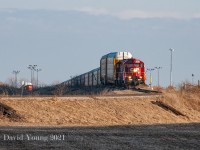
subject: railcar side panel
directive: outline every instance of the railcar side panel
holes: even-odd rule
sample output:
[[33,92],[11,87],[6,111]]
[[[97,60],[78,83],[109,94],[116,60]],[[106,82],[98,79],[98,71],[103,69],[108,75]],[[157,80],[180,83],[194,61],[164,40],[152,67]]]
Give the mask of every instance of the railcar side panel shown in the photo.
[[88,77],[88,73],[86,73],[85,76],[85,86],[89,86],[88,83],[89,82]]
[[98,72],[96,69],[93,73],[93,86],[96,86],[97,84],[97,80],[98,82],[97,78]]
[[89,74],[89,86],[92,86],[93,84],[93,72],[91,72],[87,73]]
[[100,69],[98,69],[98,78],[97,82],[98,80],[98,85],[101,85],[100,74]]
[[114,75],[114,59],[112,56],[111,58],[107,58],[107,82],[110,83],[114,83],[115,78]]
[[81,75],[81,86],[84,86],[85,84],[85,74]]

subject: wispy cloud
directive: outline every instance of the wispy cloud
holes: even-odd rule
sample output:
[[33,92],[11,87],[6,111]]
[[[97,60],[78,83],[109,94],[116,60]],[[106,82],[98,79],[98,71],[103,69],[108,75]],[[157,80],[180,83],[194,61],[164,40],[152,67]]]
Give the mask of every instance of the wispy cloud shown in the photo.
[[86,7],[81,7],[83,8],[78,8],[72,9],[76,11],[88,13],[92,15],[98,15],[96,16],[101,15],[108,15],[109,13],[106,9],[102,8],[96,9],[98,8]]
[[1,7],[0,12],[1,14],[1,12],[6,13],[10,13],[11,14],[16,12],[16,10],[14,9],[2,9]]
[[[166,18],[181,19],[185,19],[183,20],[189,19],[200,18],[200,11],[198,12],[190,12],[172,11],[156,11],[138,10],[131,10],[133,9],[125,10],[120,10],[116,11],[104,8],[88,7],[75,7],[77,8],[73,8],[55,9],[50,9],[48,10],[59,11],[76,11],[80,12],[85,13],[96,16],[105,15],[109,16],[116,17],[122,20],[129,20],[137,18],[147,19],[148,18]],[[20,9],[0,9],[0,12],[4,12],[12,14],[19,10]]]
[[182,19],[186,20],[187,19],[200,18],[200,13],[190,13],[174,12],[158,12],[160,11],[154,12],[150,11],[134,10],[124,10],[126,11],[117,12],[112,14],[112,15],[117,17],[123,20],[128,20],[136,18],[141,18],[145,19],[150,18],[167,18],[178,19]]
[[174,12],[152,12],[137,10],[125,10],[127,11],[123,11],[116,13],[112,14],[120,18],[121,19],[130,20],[128,19],[139,18],[174,18],[179,19],[184,18],[183,14],[181,14]]
[[97,15],[95,16],[102,15],[108,15],[112,16],[117,17],[123,20],[128,20],[136,18],[144,18],[142,19],[149,18],[166,18],[181,19],[185,19],[200,18],[200,12],[198,13],[175,12],[165,11],[158,11],[152,12],[154,11],[135,10],[124,10],[116,12],[104,9],[105,8],[100,8],[86,7],[82,7],[84,8],[79,8],[73,9],[73,10],[81,12],[88,13],[92,15]]

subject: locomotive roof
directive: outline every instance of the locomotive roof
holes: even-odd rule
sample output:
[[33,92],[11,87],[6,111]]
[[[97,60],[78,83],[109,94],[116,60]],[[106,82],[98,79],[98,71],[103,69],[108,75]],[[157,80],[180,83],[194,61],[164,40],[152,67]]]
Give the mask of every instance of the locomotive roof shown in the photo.
[[131,60],[135,62],[136,63],[145,63],[139,59],[135,58],[129,58],[131,59],[127,59],[119,61],[120,62],[128,63],[129,60]]
[[100,59],[108,58],[112,58],[116,57],[116,58],[121,56],[119,55],[123,53],[127,55],[125,56],[131,58],[132,56],[133,55],[129,52],[112,52],[110,53],[109,53],[101,57],[103,58]]

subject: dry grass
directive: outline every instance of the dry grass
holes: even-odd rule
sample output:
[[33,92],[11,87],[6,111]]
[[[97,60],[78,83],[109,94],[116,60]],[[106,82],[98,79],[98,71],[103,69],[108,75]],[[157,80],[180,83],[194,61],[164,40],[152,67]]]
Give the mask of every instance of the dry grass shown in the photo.
[[163,101],[168,104],[179,110],[186,114],[185,115],[189,116],[189,120],[192,121],[199,121],[200,119],[200,88],[196,86],[187,86],[189,87],[185,89],[181,88],[179,90],[170,88],[164,91],[164,97]]
[[[173,123],[200,122],[200,97],[199,92],[195,92],[178,90],[171,88],[163,91],[163,95],[158,97],[109,97],[97,96],[93,95],[89,97],[66,97],[60,98],[56,97],[46,98],[13,98],[5,97],[0,100],[0,102],[5,104],[15,109],[17,113],[26,118],[20,122],[15,122],[9,120],[4,117],[0,117],[0,125],[57,125],[72,126],[76,125],[81,126],[86,126],[90,125],[95,126],[116,125],[139,124],[152,124]],[[161,101],[169,105],[178,110],[182,113],[188,117],[178,116],[171,112],[165,110],[158,106],[153,104],[152,101],[157,101],[157,100]]]

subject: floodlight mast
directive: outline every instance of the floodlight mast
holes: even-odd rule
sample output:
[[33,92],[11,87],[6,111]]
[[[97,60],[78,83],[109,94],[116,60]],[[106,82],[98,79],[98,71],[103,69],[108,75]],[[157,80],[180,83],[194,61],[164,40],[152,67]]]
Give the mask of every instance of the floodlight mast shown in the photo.
[[192,85],[194,85],[194,74],[192,74]]
[[29,65],[28,68],[29,69],[31,70],[31,82],[33,85],[34,79],[34,72],[36,69],[37,65]]
[[18,80],[17,82],[17,75],[21,72],[17,70],[14,70],[13,73],[15,76],[15,80],[14,87],[16,87],[17,89],[18,83],[17,85]]
[[154,68],[157,69],[158,73],[158,88],[160,86],[160,82],[159,84],[160,81],[159,82],[160,79],[160,74],[159,76],[160,72],[159,74],[160,70],[161,69],[163,68],[159,66]]
[[36,69],[37,75],[37,88],[38,86],[38,81],[39,83],[38,79],[39,81],[38,76],[38,72],[42,71],[42,69]]
[[170,69],[170,86],[173,86],[172,82],[172,78],[173,66],[173,53],[175,50],[171,48],[169,49],[171,53]]

